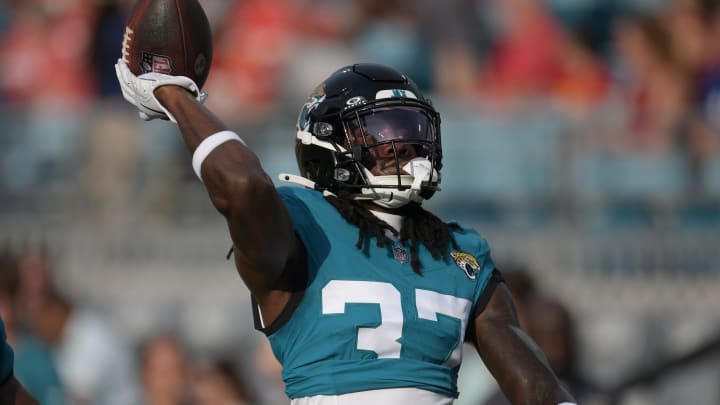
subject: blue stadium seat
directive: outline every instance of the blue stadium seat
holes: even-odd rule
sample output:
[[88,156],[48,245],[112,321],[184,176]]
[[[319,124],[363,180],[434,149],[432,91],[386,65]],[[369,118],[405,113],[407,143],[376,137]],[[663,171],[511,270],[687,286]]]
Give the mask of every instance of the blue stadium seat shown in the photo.
[[702,173],[702,183],[705,194],[712,198],[720,199],[720,155],[718,155],[708,161],[703,168]]
[[661,156],[646,156],[632,153],[612,154],[600,152],[577,154],[572,164],[572,182],[573,188],[580,196],[593,199],[599,197],[625,199],[643,199],[670,200],[678,198],[688,184],[688,172],[686,164],[682,156],[673,154]]
[[582,207],[583,214],[582,220],[591,225],[603,228],[607,227],[650,226],[667,215],[672,206],[685,198],[688,185],[688,167],[682,156],[678,154],[655,156],[635,154],[629,152],[613,153],[599,151],[577,154],[571,163],[571,188],[578,207]]
[[500,120],[487,117],[472,119],[451,117],[443,120],[443,143],[444,147],[443,192],[457,197],[489,199],[501,201],[546,198],[559,188],[558,180],[561,133],[553,121],[544,119],[521,121]]

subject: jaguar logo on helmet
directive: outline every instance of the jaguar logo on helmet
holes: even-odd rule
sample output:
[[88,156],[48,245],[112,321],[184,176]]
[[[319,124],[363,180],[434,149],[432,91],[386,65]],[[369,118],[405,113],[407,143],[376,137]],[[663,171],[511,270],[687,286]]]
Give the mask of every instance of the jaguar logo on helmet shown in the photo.
[[326,95],[325,94],[324,87],[321,83],[314,91],[310,96],[307,101],[303,106],[301,110],[300,114],[298,118],[298,130],[308,131],[310,127],[310,116],[313,111],[317,109],[320,104],[325,100]]
[[455,262],[456,265],[462,270],[463,270],[467,277],[473,280],[476,279],[476,273],[480,270],[480,266],[478,262],[475,257],[467,253],[455,251],[451,252],[451,256]]

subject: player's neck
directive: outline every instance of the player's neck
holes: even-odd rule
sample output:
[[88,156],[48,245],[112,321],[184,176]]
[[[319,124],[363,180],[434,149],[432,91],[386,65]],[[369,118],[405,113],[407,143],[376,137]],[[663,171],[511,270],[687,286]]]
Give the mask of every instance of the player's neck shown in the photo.
[[396,231],[400,232],[405,219],[408,214],[408,207],[406,206],[395,208],[394,209],[381,206],[370,201],[361,201],[360,203],[373,214],[378,218],[384,221],[393,227]]
[[392,227],[397,231],[400,232],[405,218],[404,216],[397,213],[393,213],[386,210],[384,211],[376,210],[371,208],[369,211],[378,218],[385,222]]

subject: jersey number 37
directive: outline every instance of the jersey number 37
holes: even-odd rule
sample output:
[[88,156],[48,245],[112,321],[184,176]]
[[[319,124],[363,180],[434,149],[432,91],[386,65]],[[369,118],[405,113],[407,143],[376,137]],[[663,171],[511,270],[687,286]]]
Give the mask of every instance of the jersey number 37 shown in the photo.
[[[403,311],[400,292],[393,284],[384,282],[333,280],[322,288],[322,308],[323,314],[345,314],[345,304],[352,303],[366,303],[379,305],[381,320],[380,324],[373,328],[359,327],[357,331],[357,349],[374,351],[378,358],[400,358],[403,317]],[[415,303],[418,318],[438,322],[437,314],[441,314],[459,320],[460,325],[457,331],[457,343],[443,364],[451,368],[460,365],[462,353],[462,344],[467,324],[468,313],[472,305],[470,300],[423,289],[415,289]]]

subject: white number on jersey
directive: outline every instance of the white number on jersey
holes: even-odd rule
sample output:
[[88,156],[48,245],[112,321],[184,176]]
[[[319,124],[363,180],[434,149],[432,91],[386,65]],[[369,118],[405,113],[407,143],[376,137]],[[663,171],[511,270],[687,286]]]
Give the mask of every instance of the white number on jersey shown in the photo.
[[[392,284],[383,282],[332,280],[322,290],[322,308],[323,314],[345,314],[345,305],[349,303],[370,303],[380,305],[381,324],[374,328],[363,327],[358,329],[357,349],[374,351],[379,358],[400,358],[401,345],[398,341],[402,335],[403,315],[400,292]],[[454,367],[460,364],[462,353],[462,343],[467,324],[467,316],[472,304],[469,300],[422,289],[415,289],[416,305],[417,313],[419,318],[433,321],[437,321],[437,313],[460,320],[460,327],[457,334],[457,343],[445,362],[448,367]]]

